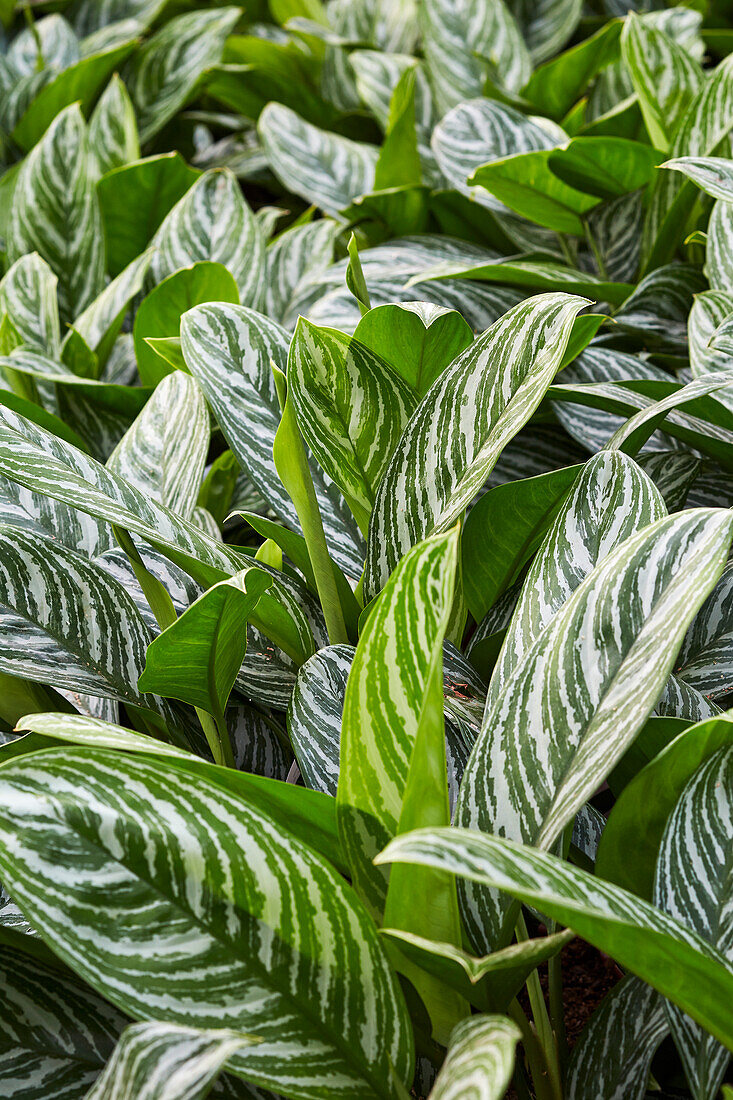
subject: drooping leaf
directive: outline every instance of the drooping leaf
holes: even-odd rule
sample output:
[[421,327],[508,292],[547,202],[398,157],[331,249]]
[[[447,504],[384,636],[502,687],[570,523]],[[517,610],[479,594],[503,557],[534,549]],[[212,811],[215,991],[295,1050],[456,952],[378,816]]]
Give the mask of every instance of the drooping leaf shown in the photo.
[[716,199],[721,199],[728,202],[733,201],[733,161],[722,157],[714,156],[681,156],[664,162],[660,167],[680,172],[694,182],[702,191]]
[[[63,748],[19,759],[1,769],[0,784],[4,817],[0,859],[4,880],[57,949],[94,988],[104,989],[115,1003],[143,1019],[164,1014],[168,1023],[204,1027],[210,1024],[258,1035],[262,1042],[230,1060],[230,1068],[253,1082],[300,1097],[340,1095],[345,1085],[365,1096],[397,1096],[393,1073],[407,1081],[411,1070],[411,1038],[405,1005],[367,914],[344,881],[305,846],[280,829],[273,818],[199,774],[165,770],[160,757],[154,762],[99,750]],[[114,940],[98,938],[99,907],[114,914]],[[74,899],[75,922],[65,922],[59,902],[65,907]],[[155,955],[148,952],[151,920],[157,928]],[[272,943],[276,942],[281,966],[272,968]],[[345,932],[335,940],[332,932],[335,921]],[[141,928],[140,908],[148,914]]]
[[434,383],[410,421],[392,457],[378,489],[369,533],[364,590],[369,599],[381,589],[401,555],[431,532],[448,529],[488,476],[504,446],[529,419],[559,366],[575,318],[585,300],[560,293],[535,297],[510,311],[455,360]]

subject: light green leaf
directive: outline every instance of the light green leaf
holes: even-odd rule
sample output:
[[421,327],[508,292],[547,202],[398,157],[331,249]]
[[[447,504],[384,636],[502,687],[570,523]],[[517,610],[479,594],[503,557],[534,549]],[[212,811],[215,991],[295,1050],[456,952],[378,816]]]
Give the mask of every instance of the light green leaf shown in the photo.
[[7,251],[11,263],[29,252],[37,252],[48,264],[58,279],[59,306],[62,320],[69,321],[89,304],[103,288],[104,244],[100,213],[90,174],[86,127],[78,106],[74,105],[60,113],[26,159],[20,171],[14,194],[8,230]]
[[[257,1035],[263,1041],[229,1063],[250,1082],[301,1098],[342,1096],[344,1087],[365,1097],[398,1097],[394,1076],[411,1080],[412,1042],[406,1007],[369,917],[347,884],[309,849],[280,828],[277,820],[199,773],[189,774],[175,765],[96,750],[62,748],[18,759],[0,770],[0,803],[3,815],[0,861],[3,879],[40,930],[88,982],[134,1016],[188,1026],[228,1028]],[[100,911],[114,915],[114,940],[98,936]],[[151,920],[157,929],[155,954],[148,952]],[[272,942],[283,964],[272,970]],[[71,905],[76,918],[70,923],[65,915]],[[147,914],[141,939],[140,910]]]
[[733,1046],[733,1029],[728,1008],[733,987],[733,966],[709,942],[671,917],[638,898],[546,852],[501,837],[455,828],[424,829],[395,838],[378,858],[379,864],[401,862],[432,867],[464,877],[482,886],[504,891],[572,929],[681,1007],[731,1050]]
[[201,391],[193,378],[179,371],[163,379],[146,405],[108,459],[107,468],[146,495],[150,495],[185,519],[191,519],[203,477],[209,446],[209,417]]
[[376,355],[355,339],[332,329],[319,328],[300,318],[288,354],[288,384],[301,434],[322,469],[341,489],[362,531],[366,533],[377,487],[408,420],[417,405],[417,398],[406,382]]
[[489,475],[503,448],[532,415],[559,366],[576,316],[586,303],[583,299],[559,293],[531,298],[508,312],[447,367],[426,395],[405,430],[377,490],[368,543],[364,590],[367,600],[377,594],[404,553],[428,534],[447,529],[459,516]]
[[174,17],[152,36],[136,54],[125,79],[136,111],[141,144],[145,145],[184,105],[193,92],[201,76],[220,60],[225,40],[239,18],[240,9],[231,7],[216,7],[209,10],[203,9]]
[[364,315],[354,331],[354,338],[382,359],[422,397],[445,368],[462,352],[473,343],[474,335],[469,325],[457,310],[451,310],[425,302],[406,302],[377,306]]
[[156,282],[193,263],[207,260],[221,263],[230,271],[237,283],[242,304],[256,308],[262,296],[265,270],[265,244],[261,229],[243,195],[235,176],[227,169],[205,172],[169,212],[152,240],[155,248],[151,270]]
[[413,68],[406,70],[400,77],[391,97],[385,137],[375,169],[374,189],[378,191],[389,188],[410,185],[418,186],[423,182],[416,127],[415,89],[416,77]]
[[653,177],[655,168],[663,157],[660,152],[641,142],[609,136],[597,137],[581,137],[574,138],[563,147],[554,149],[549,155],[548,162],[550,170],[567,185],[577,190],[606,200],[616,198],[646,186]]
[[680,172],[695,183],[701,190],[714,198],[729,202],[733,201],[733,160],[715,156],[681,156],[662,163],[662,168]]
[[[596,869],[600,876],[647,899],[652,899],[655,868],[664,828],[687,783],[699,767],[720,749],[733,743],[733,720],[722,715],[692,725],[677,736],[639,771],[624,788],[613,808],[599,846]],[[629,859],[629,844],[633,844],[634,860]]]
[[495,1015],[478,1015],[463,1021],[452,1032],[446,1058],[431,1091],[432,1100],[464,1100],[469,1094],[477,1100],[500,1100],[509,1085],[513,1071],[515,1050],[521,1035],[518,1026],[506,1017]]
[[269,103],[259,116],[258,131],[270,168],[286,189],[334,216],[338,216],[357,197],[373,190],[378,151],[374,146],[352,140],[316,127],[282,104]]
[[632,975],[627,975],[609,992],[589,1020],[575,1045],[568,1068],[566,1089],[569,1100],[607,1100],[622,1096],[626,1100],[645,1100],[651,1062],[659,1045],[668,1032],[663,1000],[655,990]]
[[[236,281],[228,269],[221,263],[205,260],[181,267],[166,277],[154,287],[141,303],[135,315],[133,334],[136,357],[141,380],[144,385],[154,385],[172,371],[167,362],[147,341],[171,338],[180,341],[181,318],[189,309],[206,302],[229,302],[239,305],[239,292]],[[187,367],[181,355],[181,361],[184,371]]]
[[45,712],[23,716],[16,724],[16,731],[29,731],[26,737],[0,749],[0,764],[7,762],[15,745],[22,747],[23,741],[29,741],[36,748],[47,748],[49,742],[65,742],[80,746],[128,751],[191,760],[192,756],[188,751],[145,734],[99,719],[76,713]]
[[176,1096],[180,1100],[200,1100],[209,1095],[212,1086],[231,1057],[240,1054],[246,1061],[246,1048],[257,1042],[256,1038],[235,1031],[191,1028],[159,1022],[130,1024],[125,1030],[107,1066],[93,1087],[86,1095],[85,1100],[119,1100],[126,1096],[141,1100],[167,1100]]
[[556,155],[546,148],[531,152],[516,154],[500,160],[494,160],[476,169],[469,178],[469,184],[481,186],[516,213],[538,224],[561,233],[584,235],[582,216],[598,204],[598,199],[567,185],[550,168],[550,157]]
[[294,309],[294,302],[300,294],[326,270],[332,261],[335,240],[340,228],[338,223],[325,218],[310,223],[291,227],[283,232],[268,246],[266,254],[266,282],[264,296],[263,313],[288,328],[293,326],[298,317]]
[[[686,786],[667,823],[659,852],[654,887],[654,904],[713,944],[729,961],[733,960],[733,914],[730,909],[733,898],[730,871],[730,852],[733,841],[733,749],[728,745],[707,760]],[[671,1029],[693,1096],[714,1097],[729,1064],[730,1052],[675,1006],[671,1004],[666,1007]]]
[[553,118],[562,119],[578,101],[582,93],[599,72],[617,59],[619,55],[619,38],[623,24],[620,19],[611,19],[594,34],[540,66],[534,72],[523,89],[523,95]]
[[93,111],[89,124],[89,140],[90,154],[97,166],[97,172],[101,176],[114,169],[138,160],[141,155],[134,109],[126,88],[116,72]]
[[[512,837],[548,849],[584,803],[600,785],[649,717],[664,688],[686,629],[723,569],[733,535],[733,519],[723,510],[696,509],[659,520],[625,539],[592,570],[489,698],[482,728],[463,777],[456,819],[463,826]],[[498,895],[468,887],[462,906],[474,940],[484,951],[501,940],[506,908]],[[584,639],[579,652],[577,638]]]
[[24,345],[55,358],[60,352],[60,325],[57,298],[58,279],[44,259],[35,252],[20,257],[8,270],[0,282],[0,314],[6,312]]
[[107,248],[107,265],[111,274],[116,275],[145,250],[166,215],[198,178],[200,173],[186,164],[178,151],[151,157],[111,170],[96,185],[101,209]]
[[[280,408],[270,365],[271,359],[281,371],[286,372],[289,336],[279,325],[260,314],[243,307],[211,304],[199,306],[184,315],[181,325],[182,349],[188,368],[199,383],[237,460],[280,519],[297,531],[301,530],[298,516],[280,481],[272,456],[275,434],[280,422]],[[329,487],[313,462],[311,470],[330,554],[348,576],[359,577],[363,566],[363,544],[357,527],[335,487]]]

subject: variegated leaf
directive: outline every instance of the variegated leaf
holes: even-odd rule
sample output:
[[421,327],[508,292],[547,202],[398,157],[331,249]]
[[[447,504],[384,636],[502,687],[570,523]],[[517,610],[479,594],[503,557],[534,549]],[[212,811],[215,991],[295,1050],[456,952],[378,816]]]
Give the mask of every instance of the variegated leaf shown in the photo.
[[[115,279],[111,280],[101,292],[73,322],[73,331],[83,338],[88,347],[97,354],[102,364],[106,361],[122,324],[130,302],[141,291],[152,257],[152,252],[148,250],[132,261]],[[64,342],[66,346],[72,334],[71,331]]]
[[377,488],[417,402],[415,392],[385,361],[354,338],[332,329],[319,328],[300,318],[289,348],[287,377],[300,432],[324,473],[339,486],[365,536]]
[[0,523],[45,535],[90,558],[102,554],[113,546],[114,541],[110,525],[42,493],[36,493],[0,475]]
[[235,177],[227,168],[204,173],[169,212],[153,239],[154,252],[151,268],[155,281],[159,282],[179,269],[200,261],[220,262],[229,270],[238,285],[241,303],[257,308],[263,293],[265,270],[265,246],[262,231],[243,195]]
[[0,282],[0,315],[6,313],[23,343],[28,347],[54,357],[58,356],[60,345],[60,326],[57,297],[58,279],[44,259],[36,253],[30,253],[19,258],[9,269]]
[[328,268],[332,262],[335,239],[341,227],[335,222],[324,218],[301,226],[295,226],[283,232],[269,245],[266,255],[266,281],[263,310],[269,317],[290,329],[298,318],[293,309],[293,300]]
[[246,1050],[258,1039],[235,1031],[207,1030],[160,1022],[130,1024],[123,1032],[106,1068],[86,1095],[85,1100],[125,1100],[128,1096],[140,1100],[201,1100],[209,1094],[212,1086],[231,1057],[240,1053],[246,1059]]
[[[659,520],[624,540],[592,570],[525,654],[485,712],[483,729],[465,771],[456,818],[461,825],[549,848],[580,807],[600,785],[650,715],[664,687],[686,628],[721,574],[733,536],[733,519],[723,510],[690,510]],[[499,940],[506,904],[498,895],[467,885],[463,902],[464,915],[476,944],[484,951]]]
[[140,147],[134,108],[126,88],[119,76],[115,74],[97,103],[89,123],[89,143],[90,157],[96,165],[98,175],[102,176],[107,172],[140,159]]
[[337,792],[339,769],[339,754],[342,715],[347,682],[355,651],[352,646],[336,645],[320,650],[300,667],[288,710],[288,734],[306,786],[335,796]]
[[433,108],[431,92],[423,67],[413,56],[362,49],[351,52],[348,61],[355,73],[356,87],[361,98],[383,128],[387,127],[391,96],[406,69],[414,68],[416,74],[415,97],[415,124],[419,139],[429,137],[433,120]]
[[477,1015],[463,1021],[452,1032],[446,1058],[430,1094],[433,1100],[502,1100],[513,1073],[515,1049],[521,1034],[516,1024],[507,1017],[495,1015]]
[[377,490],[368,541],[364,586],[365,597],[371,598],[380,591],[398,560],[409,548],[434,531],[446,530],[457,518],[487,478],[503,448],[532,415],[560,365],[575,317],[587,302],[579,297],[557,293],[533,297],[511,310],[481,336],[445,370],[426,394],[403,434]]
[[630,974],[620,981],[607,995],[588,1021],[575,1046],[569,1066],[566,1086],[567,1100],[642,1100],[646,1094],[650,1065],[658,1047],[669,1031],[664,1010],[664,1001],[654,989]]
[[3,1053],[0,1063],[0,1087],[6,1096],[22,1100],[83,1100],[114,1050],[118,1036],[129,1019],[66,968],[46,957],[14,944],[0,945],[0,971],[6,1008],[0,1023],[0,1043]]
[[378,156],[378,148],[321,129],[306,121],[283,104],[271,103],[263,109],[258,122],[258,130],[269,166],[284,187],[329,214],[337,216],[349,206],[354,199],[373,190],[375,169]]
[[714,205],[708,225],[705,270],[711,289],[733,296],[733,202],[718,200]]
[[287,747],[287,738],[271,718],[246,705],[237,705],[228,707],[226,717],[227,725],[232,744],[235,765],[239,770],[259,776],[286,781],[293,758]]
[[137,690],[137,681],[144,664],[146,647],[152,638],[131,598],[120,585],[94,563],[49,538],[3,525],[0,530],[0,614],[3,624],[0,668],[3,672],[79,692],[115,699],[141,707],[157,705]]
[[718,330],[726,318],[733,316],[733,295],[719,290],[710,290],[696,295],[688,320],[688,326],[690,365],[693,375],[699,377],[709,372],[733,368],[733,355],[729,352],[716,348],[714,341]]
[[718,700],[733,689],[733,564],[728,564],[717,584],[693,621],[684,639],[676,664],[676,675],[688,685],[703,693],[706,698]]
[[517,19],[524,38],[529,48],[532,60],[535,65],[551,57],[566,45],[576,28],[581,16],[582,4],[577,0],[539,0],[538,4],[529,0],[510,0],[509,6]]
[[503,0],[473,0],[457,6],[449,0],[427,0],[419,7],[427,69],[440,115],[461,102],[482,94],[487,69],[510,91],[516,91],[525,84],[531,72],[529,53],[516,22]]
[[507,208],[484,188],[471,186],[467,182],[477,168],[494,160],[503,159],[509,155],[551,148],[568,140],[567,136],[558,126],[546,119],[533,119],[500,102],[485,98],[476,98],[460,103],[447,112],[433,131],[431,145],[438,165],[448,181],[461,193],[494,211],[506,212]]
[[177,371],[162,380],[140,414],[107,461],[107,467],[145,495],[149,495],[186,519],[191,519],[203,477],[209,446],[209,414],[198,384],[191,376]]
[[649,903],[550,854],[500,837],[456,827],[436,829],[422,829],[396,837],[378,858],[379,865],[400,862],[428,866],[455,874],[485,888],[504,891],[573,930],[690,1013],[708,1031],[733,1049],[733,1028],[728,1007],[733,985],[733,965],[703,937]]
[[695,183],[702,191],[716,199],[721,199],[729,202],[733,201],[733,160],[715,156],[682,156],[664,162],[660,167],[680,172]]
[[[275,819],[198,770],[190,774],[174,765],[100,750],[62,748],[17,759],[0,770],[0,803],[3,817],[0,862],[3,878],[55,948],[94,988],[103,989],[116,1004],[138,1017],[188,1026],[227,1028],[258,1035],[262,1042],[231,1058],[230,1068],[255,1083],[300,1098],[357,1096],[397,1098],[396,1077],[411,1080],[412,1042],[406,1007],[369,917],[347,884],[306,846],[282,831]],[[114,940],[98,937],[99,908],[114,915]],[[151,922],[156,927],[155,952],[149,952]],[[280,963],[273,968],[273,943]],[[71,904],[76,919],[65,918]]]
[[60,113],[23,163],[14,193],[8,232],[7,251],[11,263],[29,252],[37,252],[48,264],[58,279],[59,306],[62,320],[69,321],[92,301],[102,288],[104,268],[104,239],[98,203],[90,172],[86,126],[78,105],[72,105]]
[[601,451],[586,463],[574,484],[528,571],[489,685],[487,709],[495,704],[511,677],[544,630],[550,625],[561,608],[598,564],[626,539],[651,523],[665,516],[666,510],[659,491],[634,461],[620,452]]
[[[277,475],[272,454],[275,434],[280,421],[280,409],[270,362],[286,372],[289,336],[278,324],[253,311],[231,305],[215,304],[195,307],[183,316],[181,326],[182,350],[189,369],[199,383],[233,452],[255,485],[279,517],[296,531],[300,530],[297,514]],[[357,577],[361,574],[364,553],[362,539],[345,503],[334,487],[329,486],[313,463],[311,471],[324,525],[329,550],[337,564],[350,576]]]
[[239,17],[239,9],[231,7],[216,7],[208,10],[202,9],[174,17],[152,36],[137,53],[126,76],[126,81],[136,112],[141,144],[145,145],[186,102],[203,73],[219,61],[225,40]]
[[79,45],[77,37],[69,23],[62,15],[55,13],[38,20],[33,28],[25,27],[15,37],[7,50],[7,62],[18,75],[29,75],[41,67],[47,67],[58,72],[75,63],[79,57]]
[[[695,774],[685,788],[667,823],[659,852],[654,889],[654,904],[712,943],[729,961],[733,961],[733,888],[730,870],[730,853],[733,842],[733,749],[727,747],[714,754]],[[670,1027],[693,1094],[699,1100],[711,1100],[717,1093],[731,1053],[673,1004],[667,1004]]]
[[165,4],[165,0],[78,0],[73,6],[73,26],[78,36],[84,37],[95,33],[122,20],[135,19],[142,31],[151,24]]

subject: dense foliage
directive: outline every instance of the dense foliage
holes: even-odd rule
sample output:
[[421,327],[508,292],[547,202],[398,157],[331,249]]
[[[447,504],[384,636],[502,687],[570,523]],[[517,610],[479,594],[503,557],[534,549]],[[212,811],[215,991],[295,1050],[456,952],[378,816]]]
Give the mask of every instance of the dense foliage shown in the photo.
[[[23,1100],[189,1100],[223,1098],[619,1100],[733,1094],[733,770],[733,327],[733,31],[726,2],[675,7],[614,0],[256,0],[241,8],[181,0],[0,0],[0,786],[0,1095]],[[615,961],[617,981],[568,1042],[568,944],[581,939]]]

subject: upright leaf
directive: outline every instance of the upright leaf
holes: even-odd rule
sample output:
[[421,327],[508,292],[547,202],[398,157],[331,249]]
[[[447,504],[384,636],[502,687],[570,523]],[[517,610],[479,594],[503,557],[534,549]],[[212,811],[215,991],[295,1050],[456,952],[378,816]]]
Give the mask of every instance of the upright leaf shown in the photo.
[[44,259],[35,252],[20,257],[8,270],[0,282],[0,314],[7,314],[24,345],[55,358],[60,352],[60,326],[57,296],[58,279]]
[[621,37],[622,56],[631,77],[640,105],[649,137],[655,149],[667,149],[692,100],[703,84],[702,69],[686,49],[662,30],[630,13],[626,20]]
[[431,1093],[432,1100],[460,1100],[470,1095],[478,1100],[502,1100],[513,1073],[515,1047],[520,1038],[519,1027],[505,1016],[478,1015],[463,1021],[457,1025],[451,1036],[447,1055]]
[[126,88],[119,76],[115,74],[97,103],[89,123],[89,139],[90,155],[96,165],[97,171],[100,176],[114,169],[133,162],[140,158],[140,147],[134,109]]

